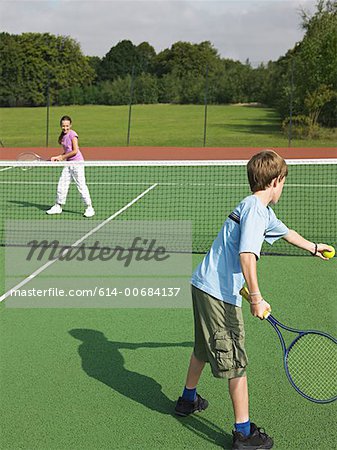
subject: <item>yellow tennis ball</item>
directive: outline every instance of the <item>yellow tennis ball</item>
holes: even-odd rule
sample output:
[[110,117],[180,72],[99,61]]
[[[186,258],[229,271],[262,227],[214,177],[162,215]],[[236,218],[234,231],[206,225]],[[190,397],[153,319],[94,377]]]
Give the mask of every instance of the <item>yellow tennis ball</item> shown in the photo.
[[334,257],[335,253],[335,249],[333,247],[331,251],[323,251],[323,253],[322,253],[324,257],[329,258],[329,259]]

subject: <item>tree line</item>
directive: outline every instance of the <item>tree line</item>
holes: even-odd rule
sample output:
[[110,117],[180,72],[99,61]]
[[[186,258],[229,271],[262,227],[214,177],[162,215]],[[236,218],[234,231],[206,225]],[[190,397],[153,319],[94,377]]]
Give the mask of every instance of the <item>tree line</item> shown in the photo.
[[137,45],[128,40],[123,40],[114,45],[103,58],[84,56],[78,42],[68,36],[57,36],[47,33],[25,33],[18,35],[0,32],[0,105],[5,107],[18,106],[41,106],[46,104],[47,94],[54,105],[84,104],[98,104],[115,105],[128,104],[132,94],[132,103],[148,104],[153,103],[200,104],[206,101],[211,104],[258,102],[277,109],[284,120],[284,127],[288,126],[290,121],[313,132],[319,123],[333,128],[337,125],[337,1],[319,0],[314,14],[310,16],[302,10],[301,24],[305,32],[303,39],[279,59],[253,67],[248,60],[244,63],[221,57],[210,41],[194,44],[187,42],[176,42],[169,48],[158,53],[147,41]]

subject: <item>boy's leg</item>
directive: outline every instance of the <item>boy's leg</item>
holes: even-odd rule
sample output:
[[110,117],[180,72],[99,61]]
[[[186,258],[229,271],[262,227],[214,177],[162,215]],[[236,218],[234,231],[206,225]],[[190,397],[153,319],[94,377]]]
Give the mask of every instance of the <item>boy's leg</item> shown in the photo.
[[236,423],[243,423],[249,421],[249,408],[248,389],[247,376],[241,376],[243,377],[231,378],[228,383],[229,385],[229,391],[231,398],[233,406],[234,414]]
[[197,290],[192,287],[193,310],[194,314],[195,338],[194,349],[191,356],[184,389],[182,395],[178,400],[175,409],[176,415],[185,416],[195,412],[205,410],[208,406],[208,402],[199,395],[196,388],[205,365],[205,361],[207,361],[207,352],[205,339],[202,322],[202,318],[199,309],[199,304],[198,297],[199,293],[203,295],[202,291]]
[[198,360],[194,354],[194,352],[192,352],[192,353],[186,379],[186,383],[185,385],[187,389],[192,389],[196,388],[203,370],[205,366],[205,362],[203,361]]
[[233,443],[232,448],[233,450],[254,449],[271,449],[273,446],[273,439],[264,432],[262,428],[258,428],[255,424],[250,422],[249,417],[249,409],[248,388],[247,377],[243,376],[229,379],[229,390],[233,406],[235,421],[235,431],[233,431]]
[[192,353],[186,379],[186,383],[183,394],[178,400],[175,409],[175,414],[182,416],[187,416],[195,412],[205,410],[208,406],[208,401],[204,399],[196,392],[196,388],[205,365],[205,362],[199,360],[194,354],[194,351]]

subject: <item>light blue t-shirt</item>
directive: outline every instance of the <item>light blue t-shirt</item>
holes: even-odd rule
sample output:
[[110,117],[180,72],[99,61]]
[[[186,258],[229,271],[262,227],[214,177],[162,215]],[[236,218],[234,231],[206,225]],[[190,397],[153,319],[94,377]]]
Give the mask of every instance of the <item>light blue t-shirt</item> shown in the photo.
[[271,245],[277,240],[286,235],[290,230],[276,216],[272,208],[264,205],[257,196],[251,195],[242,200],[227,219],[208,252],[193,274],[191,281],[193,285],[218,299],[240,307],[242,302],[239,292],[245,281],[242,273],[240,261],[240,253],[246,252],[255,254],[258,260],[262,245],[264,240]]

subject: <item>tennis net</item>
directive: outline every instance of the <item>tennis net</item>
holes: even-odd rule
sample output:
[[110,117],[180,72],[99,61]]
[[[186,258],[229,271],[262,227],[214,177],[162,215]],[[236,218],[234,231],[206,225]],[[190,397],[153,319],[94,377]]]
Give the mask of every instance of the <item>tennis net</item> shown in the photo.
[[[93,219],[103,222],[107,220],[158,221],[192,221],[192,253],[206,253],[225,220],[240,200],[250,194],[246,173],[246,161],[96,161],[84,163],[87,183],[96,213]],[[61,219],[83,221],[83,235],[87,232],[91,219],[82,218],[84,206],[73,182],[70,187],[63,213],[58,216],[49,216],[44,212],[55,203],[57,185],[63,167],[75,164],[67,162],[10,162],[0,161],[0,246],[26,246],[27,227],[34,227],[34,232],[47,223],[58,227]],[[309,240],[337,245],[337,159],[321,160],[288,160],[289,172],[280,202],[273,208],[278,216],[289,228],[293,228]],[[272,246],[264,243],[263,254],[302,255],[306,253],[286,243],[281,239]],[[172,235],[172,251],[190,251],[190,244],[185,246],[184,240],[179,238],[179,226]],[[73,229],[67,229],[62,233],[63,245],[73,245],[81,231],[76,224],[76,236]],[[6,236],[6,226],[14,220],[18,229],[11,230],[10,237]]]

